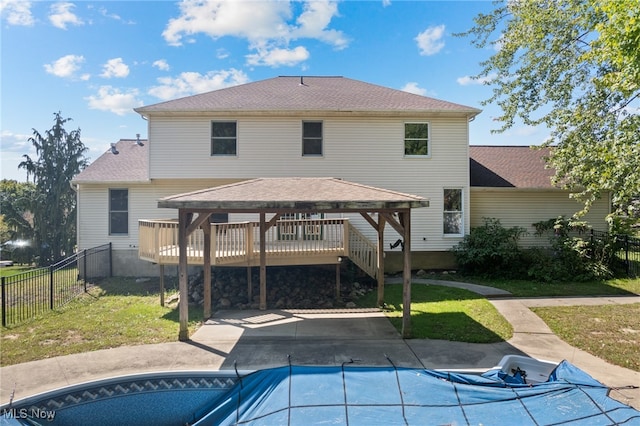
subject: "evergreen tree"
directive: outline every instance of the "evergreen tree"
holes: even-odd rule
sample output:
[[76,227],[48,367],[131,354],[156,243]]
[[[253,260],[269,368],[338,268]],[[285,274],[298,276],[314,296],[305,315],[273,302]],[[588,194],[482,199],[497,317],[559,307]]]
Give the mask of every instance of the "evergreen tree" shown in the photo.
[[87,149],[80,140],[80,129],[68,132],[64,127],[71,118],[63,118],[59,111],[54,116],[54,126],[43,135],[33,128],[33,136],[29,138],[36,151],[37,158],[33,159],[26,155],[18,167],[27,170],[27,179],[32,178],[36,188],[35,195],[32,204],[34,235],[35,246],[39,252],[39,265],[45,265],[55,262],[73,253],[76,239],[76,195],[70,184],[73,177],[85,168],[89,162],[84,156]]

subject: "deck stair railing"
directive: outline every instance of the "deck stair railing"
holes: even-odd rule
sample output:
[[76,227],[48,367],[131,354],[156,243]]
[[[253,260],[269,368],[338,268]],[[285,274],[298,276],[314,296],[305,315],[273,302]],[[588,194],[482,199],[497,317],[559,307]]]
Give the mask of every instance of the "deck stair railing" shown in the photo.
[[361,269],[373,278],[376,278],[377,272],[377,245],[372,242],[354,226],[348,223],[348,251],[347,256]]

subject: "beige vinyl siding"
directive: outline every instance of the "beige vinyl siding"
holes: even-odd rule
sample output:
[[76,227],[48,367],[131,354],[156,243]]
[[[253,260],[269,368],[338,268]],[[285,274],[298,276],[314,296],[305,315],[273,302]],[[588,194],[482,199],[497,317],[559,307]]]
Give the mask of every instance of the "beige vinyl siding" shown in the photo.
[[[422,196],[430,199],[431,207],[412,211],[412,247],[413,251],[432,250],[446,250],[456,244],[461,238],[444,237],[442,228],[443,188],[462,188],[465,205],[465,231],[469,230],[468,153],[468,125],[466,117],[455,118],[410,116],[393,118],[361,117],[325,117],[314,115],[295,117],[244,117],[154,118],[150,121],[151,160],[150,173],[152,179],[225,178],[281,177],[286,176],[317,177],[322,176],[335,177],[360,183]],[[237,122],[238,145],[236,157],[210,157],[210,124],[212,120],[232,120]],[[431,158],[413,158],[404,156],[404,122],[429,122]],[[323,122],[323,155],[319,157],[302,157],[302,124],[303,120],[319,120]],[[353,222],[370,238],[376,238],[376,232],[359,216],[351,216]],[[386,246],[399,238],[390,225],[386,231]]]
[[[490,190],[474,188],[471,191],[471,227],[482,226],[484,217],[500,219],[502,225],[507,228],[518,226],[526,229],[528,235],[522,236],[521,243],[522,247],[535,246],[543,246],[548,244],[548,237],[536,237],[533,223],[544,221],[561,216],[570,217],[581,209],[582,205],[569,197],[567,192],[559,190],[528,190],[510,189]],[[595,202],[590,211],[583,219],[589,222],[593,229],[607,231],[607,225],[605,218],[609,211],[609,202],[607,198]]]
[[[173,209],[158,209],[157,200],[162,197],[235,182],[238,179],[216,179],[200,180],[190,179],[188,180],[165,180],[155,181],[148,184],[120,184],[80,185],[78,189],[78,217],[82,219],[78,220],[78,249],[80,250],[93,247],[111,242],[116,250],[128,249],[137,250],[138,244],[138,219],[166,219],[177,218],[177,212]],[[109,189],[128,189],[129,213],[129,235],[109,235]]]

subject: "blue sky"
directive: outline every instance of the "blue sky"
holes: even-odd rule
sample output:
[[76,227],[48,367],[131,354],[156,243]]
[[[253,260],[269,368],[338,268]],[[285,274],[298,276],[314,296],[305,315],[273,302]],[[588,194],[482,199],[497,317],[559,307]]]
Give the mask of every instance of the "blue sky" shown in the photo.
[[137,133],[147,137],[146,122],[132,110],[136,107],[281,75],[338,75],[484,109],[470,125],[470,143],[490,145],[533,145],[542,143],[549,133],[542,129],[515,126],[503,135],[490,134],[499,125],[493,118],[501,114],[496,106],[481,106],[480,102],[490,96],[491,88],[469,78],[480,71],[480,63],[494,52],[489,48],[482,50],[472,46],[469,39],[452,36],[470,28],[477,13],[492,11],[490,1],[316,1],[312,2],[292,1],[84,1],[66,2],[1,0],[0,148],[2,157],[0,177],[26,181],[26,173],[16,168],[24,153],[36,157],[28,139],[36,128],[41,134],[52,127],[54,111],[74,120],[66,125],[67,130],[81,129],[81,139],[89,149],[87,156],[93,161],[120,138],[135,138]]

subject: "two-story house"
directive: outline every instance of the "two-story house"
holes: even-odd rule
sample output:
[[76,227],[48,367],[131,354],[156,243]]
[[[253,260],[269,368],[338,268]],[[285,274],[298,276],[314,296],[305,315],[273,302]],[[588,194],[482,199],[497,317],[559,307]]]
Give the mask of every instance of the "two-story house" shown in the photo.
[[[526,147],[470,147],[480,159],[470,159],[469,122],[480,113],[478,109],[341,77],[278,77],[269,79],[138,108],[137,112],[148,122],[148,139],[121,140],[73,180],[78,196],[78,247],[83,249],[109,242],[113,243],[114,273],[121,275],[156,275],[159,267],[139,251],[147,219],[154,227],[155,219],[177,218],[177,210],[158,208],[158,200],[172,195],[258,178],[293,177],[327,177],[419,196],[429,200],[429,207],[412,210],[411,216],[411,248],[413,268],[454,268],[454,260],[450,251],[483,216],[505,219],[506,225],[530,227],[532,223],[561,215],[570,215],[580,208],[564,191],[552,188],[539,153]],[[327,238],[324,222],[303,222],[337,219],[346,221],[375,244],[377,234],[361,215],[348,213],[288,214],[279,219],[291,221],[289,228],[280,227],[275,238],[284,241],[308,239],[311,227],[303,228],[305,224],[315,226],[315,239]],[[386,271],[402,270],[402,245],[396,233],[386,232],[384,244]],[[230,213],[212,217],[214,222],[243,223],[257,220],[254,214]],[[608,207],[605,200],[593,209],[603,227]],[[532,181],[524,177],[530,170],[538,180]]]

